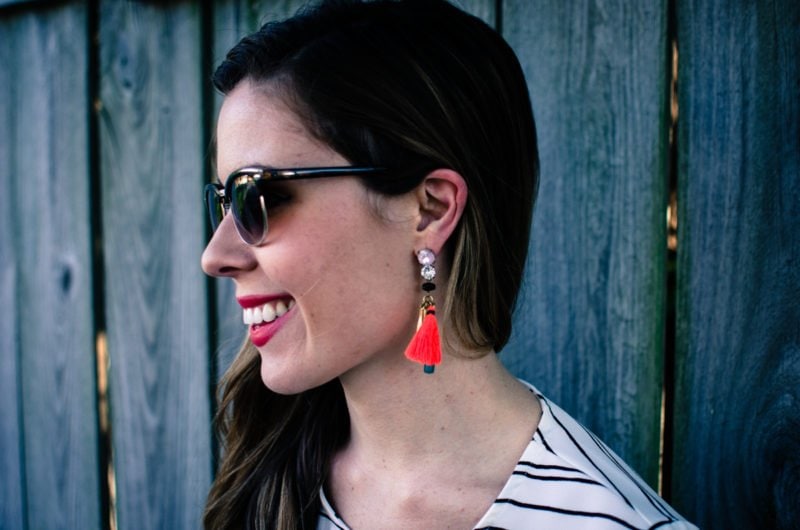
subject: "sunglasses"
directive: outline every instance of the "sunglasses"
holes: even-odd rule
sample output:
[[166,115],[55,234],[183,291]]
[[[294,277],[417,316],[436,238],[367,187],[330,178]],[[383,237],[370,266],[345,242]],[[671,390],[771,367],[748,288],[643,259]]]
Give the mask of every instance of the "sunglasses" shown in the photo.
[[360,177],[377,175],[385,172],[384,168],[357,166],[346,166],[342,167],[324,167],[277,169],[258,167],[250,167],[237,170],[228,177],[224,186],[219,183],[206,184],[204,196],[213,232],[217,229],[227,212],[232,211],[235,227],[242,241],[248,245],[257,246],[265,242],[268,231],[268,213],[267,206],[271,201],[265,184],[271,181],[279,181],[346,176],[355,176]]

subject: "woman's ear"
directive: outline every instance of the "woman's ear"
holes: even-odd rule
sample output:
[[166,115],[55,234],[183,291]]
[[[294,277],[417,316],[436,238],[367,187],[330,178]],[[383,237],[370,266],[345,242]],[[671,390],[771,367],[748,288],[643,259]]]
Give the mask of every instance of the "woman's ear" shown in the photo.
[[468,193],[466,182],[460,174],[450,169],[437,169],[428,174],[417,188],[417,198],[419,205],[420,220],[417,229],[417,251],[423,248],[428,248],[439,254],[454,231],[463,213],[466,204]]

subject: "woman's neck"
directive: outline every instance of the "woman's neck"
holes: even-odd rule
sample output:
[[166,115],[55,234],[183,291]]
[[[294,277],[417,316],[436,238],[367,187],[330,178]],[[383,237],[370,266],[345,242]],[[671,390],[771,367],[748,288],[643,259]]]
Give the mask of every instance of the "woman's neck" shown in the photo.
[[446,466],[454,459],[478,457],[498,442],[496,435],[503,439],[530,439],[538,416],[538,400],[502,366],[496,355],[491,352],[477,359],[447,356],[434,374],[424,374],[421,367],[402,358],[364,368],[341,377],[351,422],[351,437],[344,449],[350,460],[368,468],[381,465],[384,469],[410,470],[422,466]]
[[332,459],[327,491],[335,507],[352,528],[472,527],[478,521],[499,494],[536,429],[540,412],[539,402],[529,390],[506,371],[493,352],[476,359],[447,356],[433,374],[424,374],[421,366],[406,361],[401,354],[384,363],[370,363],[341,377],[351,421],[350,439]]

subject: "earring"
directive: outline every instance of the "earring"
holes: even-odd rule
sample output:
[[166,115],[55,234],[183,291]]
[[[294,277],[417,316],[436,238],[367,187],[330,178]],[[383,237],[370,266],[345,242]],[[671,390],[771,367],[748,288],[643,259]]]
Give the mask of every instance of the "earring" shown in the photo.
[[421,289],[426,293],[423,297],[420,307],[419,319],[416,332],[406,349],[405,354],[409,360],[422,364],[426,374],[434,374],[435,366],[441,363],[441,346],[438,326],[435,314],[436,310],[432,292],[436,288],[432,280],[435,278],[436,272],[434,265],[435,255],[433,251],[427,248],[420,250],[416,255],[421,268],[420,273],[423,279]]

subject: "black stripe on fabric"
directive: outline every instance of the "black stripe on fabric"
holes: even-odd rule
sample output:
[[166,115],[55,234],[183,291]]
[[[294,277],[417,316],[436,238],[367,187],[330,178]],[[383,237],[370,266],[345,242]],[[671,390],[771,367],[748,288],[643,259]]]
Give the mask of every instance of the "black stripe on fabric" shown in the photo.
[[631,481],[635,483],[638,488],[654,507],[654,508],[671,521],[675,521],[676,519],[669,511],[669,507],[664,504],[662,499],[656,497],[646,489],[641,486],[638,480],[635,479],[629,472],[610,451],[609,449],[605,447],[595,435],[583,427],[596,444],[607,456]]
[[[538,433],[540,439],[546,450],[552,454],[557,456],[553,449],[549,445],[543,435],[537,424],[537,428],[534,434],[533,438],[535,438]],[[542,394],[536,392],[531,388],[529,388],[530,392],[536,396],[540,403],[546,400]],[[540,412],[540,421],[542,414]]]
[[323,517],[329,520],[337,529],[342,530],[347,530],[347,528],[342,526],[335,520],[328,515],[325,511],[321,511],[320,514]]
[[656,529],[672,523],[673,522],[675,522],[675,520],[666,520],[655,524],[647,529],[650,530],[654,530]]
[[523,476],[527,478],[535,480],[550,481],[575,482],[600,486],[605,487],[604,485],[594,480],[586,478],[576,477],[548,476],[535,475],[522,471],[515,470],[511,475]]
[[551,415],[564,432],[569,438],[575,446],[589,462],[608,482],[617,492],[624,501],[633,509],[635,509],[632,504],[617,486],[589,456],[555,414],[547,400],[543,400],[547,405],[550,410]]
[[491,526],[486,526],[488,527],[484,527],[473,529],[476,530],[509,530],[503,527]]
[[494,503],[511,504],[521,508],[535,510],[552,512],[571,516],[600,518],[612,521],[626,528],[633,530],[640,530],[639,527],[634,526],[627,522],[619,518],[609,514],[594,512],[589,512],[570,510],[550,506],[529,504],[511,499],[497,499]]
[[581,470],[576,468],[572,468],[564,466],[554,465],[537,464],[529,461],[519,461],[517,465],[522,466],[530,467],[536,469],[541,469],[558,470],[579,473],[585,476],[585,472]]
[[556,455],[556,454],[546,441],[543,435],[539,429],[537,428],[536,432],[539,436],[542,442],[542,443],[547,451],[554,455]]
[[643,487],[636,478],[632,476],[628,470],[623,466],[611,451],[590,431],[583,426],[581,426],[594,442],[597,446],[616,466],[622,472],[635,484],[640,491],[648,500],[655,509],[670,520],[670,522],[676,520],[674,516],[670,514],[667,508],[663,505],[663,501],[658,497],[654,498],[653,494]]

